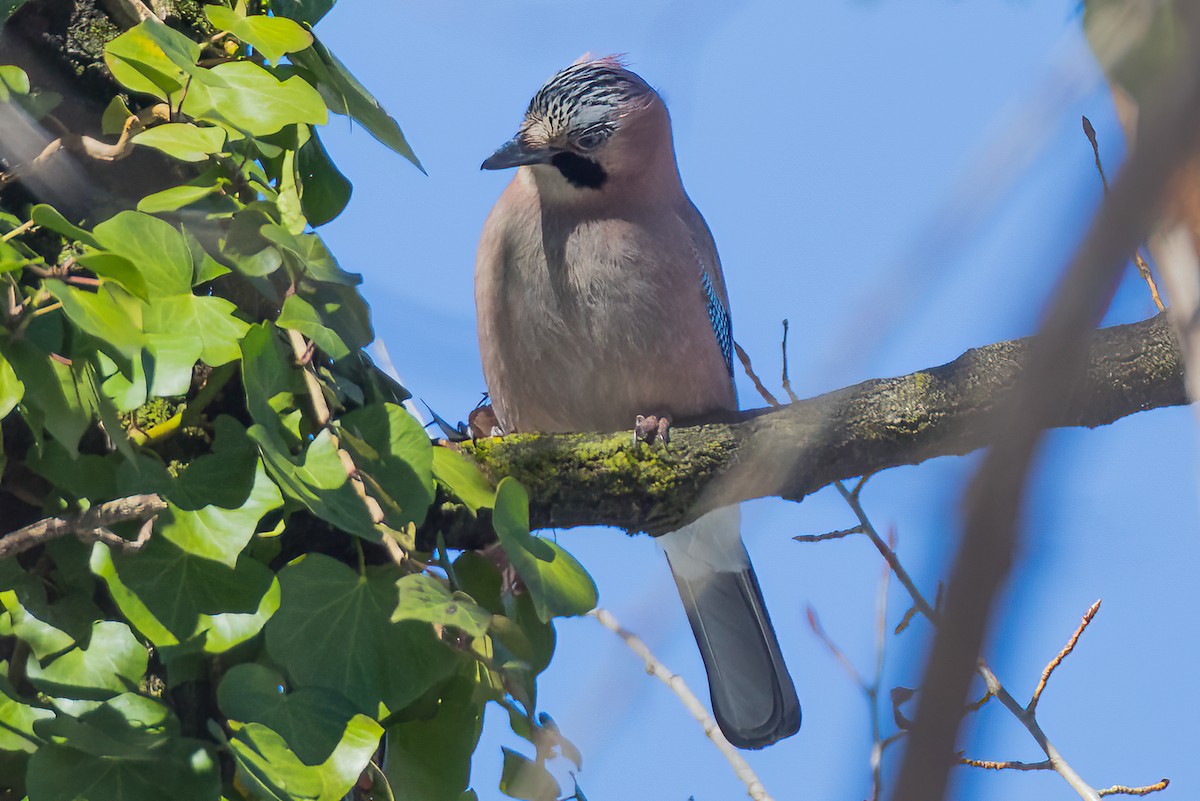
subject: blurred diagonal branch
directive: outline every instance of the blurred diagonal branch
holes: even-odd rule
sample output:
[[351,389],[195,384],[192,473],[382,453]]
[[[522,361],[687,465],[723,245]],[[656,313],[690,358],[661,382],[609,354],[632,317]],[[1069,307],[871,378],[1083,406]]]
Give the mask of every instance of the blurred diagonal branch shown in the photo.
[[[628,434],[517,435],[479,440],[461,445],[495,481],[508,474],[519,478],[531,491],[531,524],[540,528],[599,524],[659,534],[712,508],[757,497],[776,496],[798,500],[833,482],[939,456],[964,454],[990,444],[993,437],[992,414],[1006,402],[1025,367],[1031,340],[1020,339],[973,349],[949,364],[895,378],[873,380],[778,408],[741,412],[720,422],[673,427],[670,447],[631,444]],[[1139,411],[1186,403],[1179,349],[1164,316],[1093,332],[1087,357],[1087,376],[1069,402],[1042,420],[1044,425],[1098,427]],[[464,508],[446,503],[433,513],[424,530],[445,532],[450,545],[477,545],[489,538],[488,528]]]

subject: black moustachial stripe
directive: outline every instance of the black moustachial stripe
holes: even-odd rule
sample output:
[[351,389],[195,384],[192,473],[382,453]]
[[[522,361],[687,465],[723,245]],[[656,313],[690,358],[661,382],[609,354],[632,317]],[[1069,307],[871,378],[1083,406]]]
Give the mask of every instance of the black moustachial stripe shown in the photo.
[[607,174],[597,162],[571,152],[559,152],[552,157],[551,162],[553,166],[557,168],[566,180],[574,186],[582,188],[599,189],[604,183],[607,178]]

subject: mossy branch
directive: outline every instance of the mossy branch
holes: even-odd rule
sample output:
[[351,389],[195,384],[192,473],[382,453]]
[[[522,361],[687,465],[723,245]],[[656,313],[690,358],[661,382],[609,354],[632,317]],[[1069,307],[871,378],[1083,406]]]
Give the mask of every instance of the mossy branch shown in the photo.
[[[670,446],[633,444],[631,434],[524,434],[479,440],[461,445],[495,481],[508,474],[519,479],[531,492],[531,523],[537,528],[607,525],[655,534],[665,532],[715,507],[769,495],[798,500],[833,482],[946,455],[962,455],[987,445],[993,438],[993,411],[1000,407],[1021,371],[1030,340],[1022,338],[970,350],[949,364],[895,378],[872,380],[782,407],[750,410],[696,426],[672,428]],[[1187,403],[1180,353],[1164,314],[1146,321],[1097,330],[1092,341],[1086,382],[1078,388],[1069,411],[1054,425],[1096,427],[1140,411]],[[478,545],[488,538],[487,529],[462,508],[447,503],[428,522],[447,533],[447,542],[462,546]]]

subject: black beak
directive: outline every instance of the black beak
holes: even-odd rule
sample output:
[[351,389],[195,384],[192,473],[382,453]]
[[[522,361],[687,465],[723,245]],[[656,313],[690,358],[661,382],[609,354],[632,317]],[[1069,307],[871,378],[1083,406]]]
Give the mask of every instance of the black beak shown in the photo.
[[527,146],[518,135],[505,144],[482,163],[481,170],[497,170],[526,165],[547,163],[553,154],[549,148],[534,148]]

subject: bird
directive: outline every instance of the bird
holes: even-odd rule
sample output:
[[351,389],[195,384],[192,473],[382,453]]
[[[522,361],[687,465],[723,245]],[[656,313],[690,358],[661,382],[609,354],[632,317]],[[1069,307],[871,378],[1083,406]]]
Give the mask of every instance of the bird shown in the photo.
[[[727,290],[713,235],[683,187],[676,160],[669,112],[659,93],[617,57],[584,57],[552,76],[532,97],[515,136],[482,163],[482,170],[517,169],[485,221],[476,256],[475,291],[482,368],[501,432],[620,432],[642,413],[668,419],[697,419],[738,408],[733,376],[733,342]],[[712,511],[675,531],[659,536],[706,669],[714,716],[725,737],[739,748],[761,749],[799,731],[800,705],[741,535],[739,509],[735,506]]]

